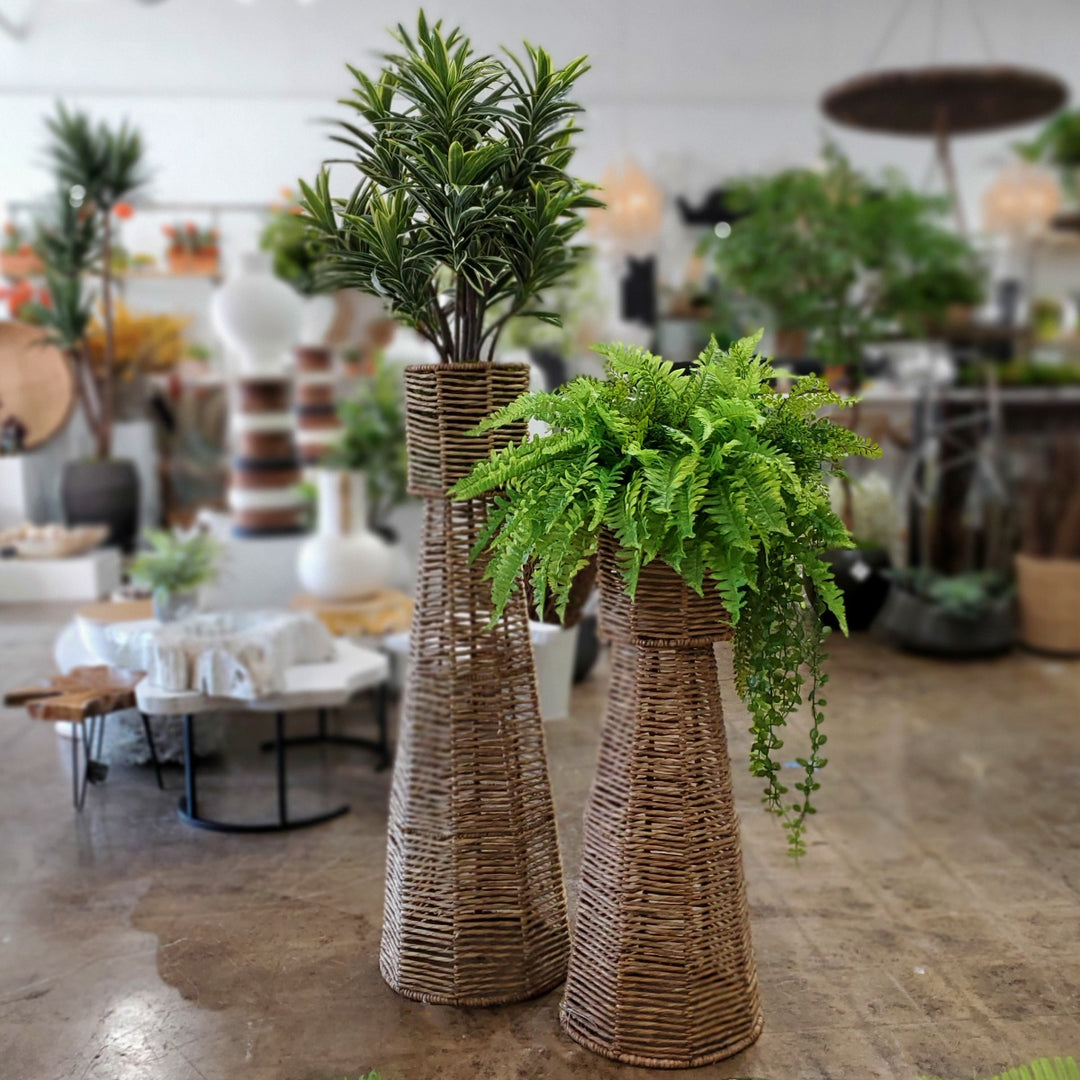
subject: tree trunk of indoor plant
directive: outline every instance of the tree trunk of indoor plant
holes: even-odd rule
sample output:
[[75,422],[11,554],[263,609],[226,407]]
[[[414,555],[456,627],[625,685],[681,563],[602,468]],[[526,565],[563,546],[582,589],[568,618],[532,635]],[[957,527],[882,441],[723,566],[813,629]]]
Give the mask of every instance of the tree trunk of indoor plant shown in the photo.
[[740,849],[713,643],[730,635],[720,595],[707,586],[705,598],[697,597],[669,567],[656,561],[642,570],[633,602],[616,567],[614,543],[602,545],[599,574],[601,630],[612,642],[612,677],[598,768],[585,813],[581,888],[561,1019],[565,1032],[588,1049],[628,1064],[661,1068],[690,1068],[728,1057],[755,1042],[762,1026]]
[[564,980],[568,950],[565,901],[524,598],[519,595],[490,631],[491,587],[483,578],[483,559],[469,565],[469,553],[488,514],[489,497],[454,503],[446,498],[447,489],[493,449],[524,437],[524,424],[473,438],[464,433],[528,388],[528,369],[517,365],[449,364],[406,369],[406,394],[410,492],[425,498],[415,608],[410,635],[410,663],[390,803],[385,911],[380,966],[389,985],[405,996],[436,1004],[483,1005],[522,1000],[542,994]]

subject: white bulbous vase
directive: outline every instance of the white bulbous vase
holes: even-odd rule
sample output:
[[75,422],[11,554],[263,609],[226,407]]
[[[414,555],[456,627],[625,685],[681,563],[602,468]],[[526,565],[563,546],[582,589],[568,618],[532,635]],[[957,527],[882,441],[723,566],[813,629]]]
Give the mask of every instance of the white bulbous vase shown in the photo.
[[298,344],[302,346],[325,346],[327,336],[335,320],[337,312],[337,301],[332,295],[315,295],[302,299],[302,316]]
[[211,318],[215,329],[245,375],[267,375],[283,373],[288,363],[290,352],[300,336],[303,313],[303,300],[293,289],[274,275],[270,256],[260,251],[241,256],[239,273],[230,276],[214,294],[211,301]]
[[386,585],[393,566],[392,553],[382,539],[367,528],[367,477],[363,472],[326,469],[318,469],[315,476],[318,493],[318,532],[301,546],[297,566],[300,582],[307,592],[323,600],[340,601],[358,598]]

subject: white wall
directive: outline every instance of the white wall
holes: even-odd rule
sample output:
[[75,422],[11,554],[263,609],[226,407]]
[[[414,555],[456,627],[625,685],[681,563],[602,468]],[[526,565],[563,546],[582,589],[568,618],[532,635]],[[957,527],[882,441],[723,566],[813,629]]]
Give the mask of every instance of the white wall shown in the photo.
[[[270,200],[299,174],[310,175],[330,149],[317,118],[342,114],[334,100],[350,88],[345,60],[371,68],[392,21],[414,19],[416,0],[311,0],[168,0],[150,4],[129,0],[0,0],[0,13],[31,20],[25,41],[0,36],[0,202],[39,195],[48,179],[40,164],[43,115],[60,96],[108,118],[128,117],[145,132],[155,173],[152,195],[160,200]],[[483,48],[530,38],[547,46],[559,59],[588,52],[594,65],[580,89],[589,110],[578,171],[596,177],[607,162],[631,151],[644,166],[683,190],[700,192],[721,175],[811,161],[828,129],[815,104],[825,86],[864,67],[897,7],[893,0],[545,0],[448,0],[430,10],[462,23]],[[1072,82],[1080,72],[1080,5],[1066,0],[977,0],[976,4],[943,2],[937,52],[939,59],[983,59],[969,9],[977,7],[999,59],[1047,67]],[[897,164],[921,183],[932,160],[928,142],[869,136],[834,128],[831,133],[863,167]],[[879,63],[921,62],[931,59],[935,0],[914,0]],[[959,140],[956,154],[970,210],[1011,140],[1025,133],[1017,130],[1000,137]]]

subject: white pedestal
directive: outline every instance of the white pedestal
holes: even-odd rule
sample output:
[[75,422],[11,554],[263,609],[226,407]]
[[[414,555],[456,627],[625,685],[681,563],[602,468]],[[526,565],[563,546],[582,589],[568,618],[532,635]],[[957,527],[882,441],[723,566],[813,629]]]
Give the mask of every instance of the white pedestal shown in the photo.
[[31,478],[32,468],[30,454],[0,456],[0,529],[20,525],[24,523],[35,522]]
[[0,559],[0,603],[66,601],[92,601],[106,597],[121,584],[121,560],[119,550],[105,547],[79,557],[59,559]]

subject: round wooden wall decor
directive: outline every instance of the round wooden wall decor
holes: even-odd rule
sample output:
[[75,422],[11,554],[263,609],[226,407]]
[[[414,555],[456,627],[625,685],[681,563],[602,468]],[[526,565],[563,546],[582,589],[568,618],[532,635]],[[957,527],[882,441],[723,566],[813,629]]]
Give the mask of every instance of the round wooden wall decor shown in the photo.
[[68,421],[76,400],[75,373],[69,360],[59,348],[45,341],[45,332],[42,328],[17,322],[0,322],[0,425],[10,416],[18,418],[28,429],[23,448],[29,450],[41,446],[61,431]]

